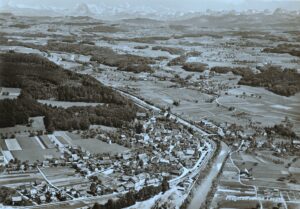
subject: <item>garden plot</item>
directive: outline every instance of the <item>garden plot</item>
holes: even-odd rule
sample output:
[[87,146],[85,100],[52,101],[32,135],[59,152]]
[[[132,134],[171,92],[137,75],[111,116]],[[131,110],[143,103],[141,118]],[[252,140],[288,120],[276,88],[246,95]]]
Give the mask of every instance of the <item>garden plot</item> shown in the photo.
[[32,148],[33,149],[29,149],[17,151],[12,151],[12,155],[16,158],[18,159],[22,159],[22,161],[26,161],[27,160],[31,163],[32,163],[38,160],[38,161],[42,161],[46,159],[48,156],[52,156],[54,158],[59,158],[60,156],[60,152],[59,152],[55,149],[41,149],[43,148],[38,149]]
[[124,152],[128,150],[128,149],[124,147],[117,144],[109,144],[100,140],[96,139],[83,139],[79,136],[74,134],[69,135],[72,139],[72,144],[75,145],[79,146],[85,150],[86,150],[94,154],[105,153],[110,153],[115,154]]
[[[76,187],[81,187],[83,188],[79,190],[82,190],[89,185],[89,180],[81,177],[75,176],[75,170],[70,168],[64,167],[51,167],[47,168],[43,168],[41,169],[44,174],[51,183],[56,186],[59,187],[63,188],[68,187],[70,188],[75,186]],[[88,189],[87,187],[85,191],[89,190]]]
[[[38,137],[33,137],[23,136],[17,135],[16,139],[7,139],[2,141],[1,144],[5,157],[8,161],[15,158],[20,159],[24,161],[28,160],[30,162],[34,162],[38,160],[41,161],[45,160],[45,157],[50,156],[56,157],[60,157],[60,153],[52,146],[52,149],[46,149],[49,147],[46,147],[44,142]],[[46,137],[41,137],[44,138]]]
[[41,135],[43,136],[39,136],[40,141],[44,144],[45,147],[49,149],[55,148],[55,146],[51,141],[47,135]]
[[17,139],[19,143],[23,150],[33,149],[36,150],[43,149],[39,143],[36,139],[35,137],[17,137]]
[[10,151],[22,150],[21,146],[20,145],[17,140],[18,139],[6,139],[5,142],[8,149]]

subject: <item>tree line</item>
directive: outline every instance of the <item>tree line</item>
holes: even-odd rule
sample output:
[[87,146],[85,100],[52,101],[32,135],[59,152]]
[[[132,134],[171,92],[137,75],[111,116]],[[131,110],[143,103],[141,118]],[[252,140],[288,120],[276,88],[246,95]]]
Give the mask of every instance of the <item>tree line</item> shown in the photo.
[[21,125],[27,125],[29,117],[44,116],[44,123],[47,130],[51,132],[57,129],[62,130],[79,130],[77,129],[85,130],[92,124],[96,124],[117,127],[129,126],[130,122],[135,119],[136,112],[136,108],[133,104],[121,105],[112,104],[101,106],[101,105],[94,107],[89,106],[85,107],[71,107],[69,108],[55,107],[42,104],[31,98],[30,95],[23,92],[18,99],[10,100],[11,99],[0,100],[0,127],[12,127],[18,124]]
[[231,72],[235,75],[243,76],[237,84],[258,87],[263,87],[276,94],[284,96],[290,96],[294,95],[300,91],[300,74],[294,69],[283,69],[279,67],[273,66],[263,66],[265,67],[259,68],[260,72],[258,73],[253,73],[251,69],[247,68],[239,67],[234,68],[226,67],[214,67],[210,69],[213,72],[224,74],[225,73]]
[[300,74],[294,69],[282,69],[277,67],[273,67],[271,66],[257,74],[250,74],[243,77],[241,79],[238,84],[253,86],[264,87],[270,91],[271,91],[276,94],[284,96],[291,96],[299,92],[300,90]]
[[169,184],[166,178],[164,178],[162,184],[158,186],[147,186],[138,191],[130,191],[123,196],[116,200],[109,199],[107,203],[103,205],[97,203],[96,202],[92,208],[93,209],[119,209],[128,207],[133,205],[137,202],[140,201],[144,201],[160,193],[161,192],[166,192],[169,188]]

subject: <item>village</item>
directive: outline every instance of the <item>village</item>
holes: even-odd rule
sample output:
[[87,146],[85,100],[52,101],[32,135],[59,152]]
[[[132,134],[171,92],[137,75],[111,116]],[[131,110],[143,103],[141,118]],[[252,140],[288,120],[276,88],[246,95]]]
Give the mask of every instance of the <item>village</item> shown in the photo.
[[[159,113],[151,112],[138,112],[134,131],[124,131],[102,126],[95,126],[86,131],[56,131],[51,134],[41,134],[41,132],[31,132],[24,145],[24,135],[17,133],[14,138],[2,139],[1,144],[2,154],[3,176],[12,180],[4,185],[17,189],[18,194],[11,197],[12,205],[23,205],[25,201],[35,205],[86,198],[98,197],[109,195],[116,197],[129,191],[140,191],[143,187],[160,185],[164,180],[168,180],[169,184],[185,193],[190,190],[194,180],[185,177],[205,160],[205,157],[214,150],[208,139],[217,140],[221,138],[229,144],[242,139],[242,144],[231,144],[249,154],[249,150],[264,150],[268,149],[276,154],[272,157],[268,156],[262,151],[259,158],[281,164],[288,164],[280,159],[286,153],[299,152],[298,137],[292,137],[290,142],[281,139],[276,133],[277,129],[269,130],[263,129],[251,123],[244,129],[240,126],[224,123],[216,125],[206,120],[201,121],[198,126],[212,134],[204,136],[181,124],[167,112]],[[248,167],[241,163],[239,174],[241,179],[253,179],[253,165]],[[291,123],[287,117],[280,125],[288,130]],[[27,155],[29,147],[36,151],[34,155]],[[228,196],[228,201],[232,201],[237,196]],[[285,181],[282,177],[278,177],[278,181]],[[291,158],[291,162],[296,162],[296,158]],[[105,151],[99,147],[106,146]],[[39,155],[39,149],[43,151]],[[258,199],[254,198],[254,202]]]
[[[2,139],[2,156],[4,167],[3,174],[8,177],[13,174],[15,181],[8,183],[11,187],[15,187],[19,194],[12,197],[13,205],[20,205],[24,198],[35,204],[41,204],[78,198],[106,195],[113,193],[121,194],[133,190],[139,190],[146,186],[159,185],[164,179],[168,179],[170,183],[176,181],[173,186],[180,185],[183,191],[189,188],[192,182],[182,178],[202,161],[212,149],[211,144],[202,136],[169,119],[167,114],[163,115],[157,114],[147,118],[147,113],[137,113],[136,128],[136,133],[129,131],[111,134],[110,132],[102,132],[98,129],[91,129],[81,134],[88,135],[89,139],[74,139],[75,134],[66,132],[58,131],[51,134],[31,136],[27,138],[27,143],[31,141],[33,146],[41,146],[34,148],[38,154],[38,149],[42,149],[43,160],[36,154],[24,161],[21,156],[27,154],[30,145],[23,146],[22,137],[17,137],[13,139]],[[126,150],[122,152],[92,152],[75,144],[79,140],[93,140],[94,146],[98,146],[96,141],[103,142],[102,147],[117,143],[121,146],[125,146]],[[31,178],[27,181],[22,179],[22,185],[17,181],[19,174],[21,179],[24,174],[33,174],[37,174],[35,178]],[[93,134],[93,139],[89,137]]]
[[[233,180],[238,178],[240,182],[245,181],[257,182],[255,170],[259,162],[270,162],[284,166],[289,169],[284,175],[276,174],[278,182],[289,182],[294,184],[298,182],[297,171],[297,158],[292,155],[299,152],[299,139],[296,134],[291,131],[293,124],[287,116],[280,124],[273,127],[263,128],[257,123],[249,122],[245,127],[225,122],[221,123],[205,120],[190,122],[206,132],[199,132],[167,109],[160,111],[153,106],[135,98],[138,105],[143,106],[149,111],[138,112],[130,130],[95,125],[86,130],[62,131],[46,132],[43,126],[35,126],[41,123],[41,117],[31,118],[27,126],[19,126],[2,130],[1,151],[2,176],[0,183],[4,186],[16,189],[17,193],[11,196],[10,203],[15,206],[40,205],[93,198],[116,198],[131,191],[139,191],[150,186],[160,186],[163,181],[167,181],[171,188],[176,189],[182,196],[182,203],[186,201],[194,187],[195,182],[199,181],[198,173],[205,165],[215,151],[214,143],[221,139],[229,145],[237,149],[237,153],[243,152],[242,156],[229,158],[225,163],[225,167],[231,161],[235,163],[238,173],[229,175],[225,172],[222,178]],[[259,200],[263,202],[282,202],[284,197],[289,200],[289,196],[280,197],[285,192],[298,192],[287,188],[278,192],[271,190],[263,184],[256,189],[256,196],[231,195],[230,189],[237,188],[221,182],[219,186],[215,185],[213,187],[221,196],[226,193],[226,199],[230,204],[234,200],[255,202]],[[240,163],[237,159],[242,158],[248,160],[253,158],[252,151],[256,152],[255,162]],[[271,195],[265,200],[265,193],[270,191]],[[211,196],[215,202],[219,202],[218,197]],[[249,194],[253,192],[251,188],[247,187]]]

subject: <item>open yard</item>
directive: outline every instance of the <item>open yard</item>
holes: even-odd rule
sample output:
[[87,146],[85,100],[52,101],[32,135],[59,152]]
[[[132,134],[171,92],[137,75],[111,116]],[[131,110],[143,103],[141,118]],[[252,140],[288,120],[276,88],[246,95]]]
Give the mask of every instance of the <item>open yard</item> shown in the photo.
[[107,153],[116,154],[124,152],[128,150],[128,149],[124,147],[117,144],[109,144],[100,140],[96,139],[75,139],[71,138],[73,139],[72,143],[81,147],[84,149],[89,151],[94,154],[101,153]]

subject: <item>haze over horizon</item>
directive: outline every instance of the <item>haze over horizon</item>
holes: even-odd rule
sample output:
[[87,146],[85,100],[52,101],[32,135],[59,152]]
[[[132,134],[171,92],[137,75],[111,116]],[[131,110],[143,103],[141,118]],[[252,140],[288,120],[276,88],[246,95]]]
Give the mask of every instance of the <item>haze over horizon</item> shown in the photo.
[[209,10],[214,10],[218,11],[227,10],[235,10],[239,11],[250,10],[275,10],[276,8],[280,8],[288,10],[300,10],[300,0],[187,0],[183,1],[175,0],[113,0],[45,0],[26,0],[26,2],[23,0],[0,0],[0,9],[10,8],[11,10],[18,9],[33,9],[40,10],[38,9],[65,10],[73,10],[80,5],[85,4],[92,10],[97,13],[103,11],[107,12],[108,9],[113,10],[116,12],[132,12],[130,11],[139,12],[162,12],[166,11],[179,12],[199,12]]

